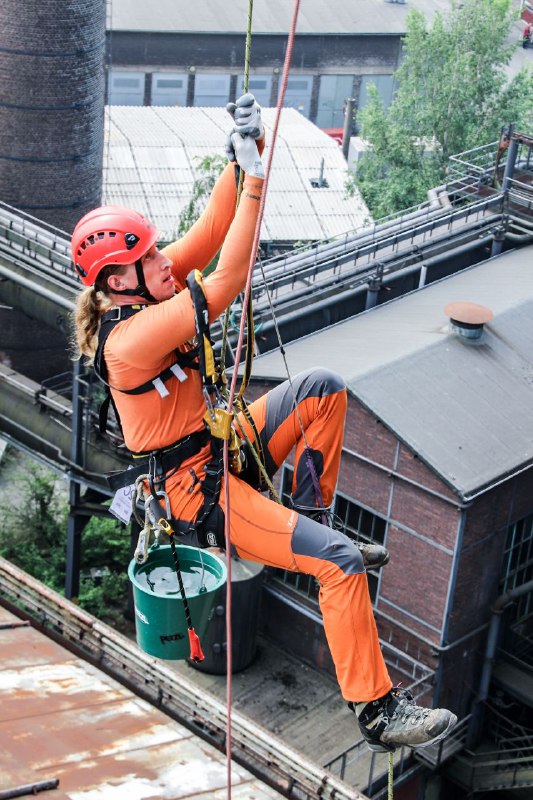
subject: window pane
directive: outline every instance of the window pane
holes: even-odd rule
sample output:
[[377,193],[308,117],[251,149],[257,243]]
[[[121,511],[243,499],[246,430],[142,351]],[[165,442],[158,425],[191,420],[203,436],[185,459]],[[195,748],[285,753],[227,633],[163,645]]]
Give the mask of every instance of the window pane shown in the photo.
[[[385,537],[386,523],[385,519],[360,506],[350,499],[340,494],[336,494],[334,499],[333,508],[335,519],[335,527],[339,528],[351,538],[355,540],[364,540],[370,542],[383,543]],[[277,581],[290,586],[305,598],[317,600],[319,589],[318,582],[311,576],[276,569],[273,573]],[[281,498],[285,506],[290,504],[290,500],[293,472],[292,466],[283,465],[281,477]],[[370,596],[373,602],[375,600],[379,581],[377,573],[367,572]]]
[[[533,515],[528,516],[508,527],[507,538],[504,552],[502,577],[499,588],[502,593],[521,586],[533,578]],[[531,611],[531,598],[527,594],[516,604],[514,622],[522,621]]]

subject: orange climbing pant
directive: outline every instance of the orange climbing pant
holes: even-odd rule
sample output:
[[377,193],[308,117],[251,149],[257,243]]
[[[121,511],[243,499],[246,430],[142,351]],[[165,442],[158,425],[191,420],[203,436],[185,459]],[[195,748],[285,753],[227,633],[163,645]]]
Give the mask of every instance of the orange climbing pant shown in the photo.
[[[230,474],[229,481],[231,543],[241,557],[283,569],[313,575],[320,583],[319,600],[326,634],[343,697],[349,701],[369,701],[385,695],[392,685],[381,651],[369,595],[366,575],[359,549],[349,537],[317,522],[292,508],[282,506],[270,500],[244,481]],[[317,369],[297,375],[292,381],[293,389],[286,381],[250,405],[249,410],[260,438],[268,472],[272,476],[295,447],[292,505],[301,509],[317,508],[316,493],[307,463],[300,421],[305,432],[305,439],[313,460],[324,505],[331,505],[339,468],[347,400],[345,387],[339,376],[327,370]],[[200,463],[191,468],[194,458],[180,468],[180,476],[167,480],[166,487],[174,514],[182,519],[193,520],[201,504],[200,483],[202,477]],[[241,417],[239,421],[254,442],[254,429]],[[225,513],[224,484],[218,500]]]

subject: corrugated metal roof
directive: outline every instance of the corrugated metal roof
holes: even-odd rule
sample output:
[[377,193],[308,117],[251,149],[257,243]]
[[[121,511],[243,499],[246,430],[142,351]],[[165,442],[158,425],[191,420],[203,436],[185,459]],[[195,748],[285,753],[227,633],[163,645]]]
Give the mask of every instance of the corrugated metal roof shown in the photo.
[[[178,216],[189,200],[199,160],[209,155],[224,155],[225,139],[232,121],[224,108],[204,108],[128,107],[112,106],[107,108],[106,141],[104,156],[104,202],[130,206],[150,216],[167,241],[175,238]],[[262,240],[319,240],[363,226],[371,217],[361,197],[348,198],[345,191],[346,164],[338,144],[294,109],[285,109],[282,113],[272,167],[262,232]],[[275,109],[262,109],[267,133],[267,147],[263,158],[266,164],[269,137],[275,120]],[[329,187],[314,188],[310,179],[319,179],[323,161],[323,176]]]
[[[533,271],[531,267],[533,250],[530,246],[480,264],[377,308],[285,346],[288,364],[293,373],[321,364],[342,374],[352,395],[362,402],[464,499],[533,462]],[[487,324],[481,344],[468,344],[452,332],[443,307],[453,301],[469,301],[485,306],[494,311],[494,318]],[[258,379],[284,379],[286,375],[280,354],[275,351],[255,359],[253,374]]]
[[[153,0],[148,4],[143,0],[113,0],[111,7],[112,20],[111,29],[115,31],[146,31],[220,33],[246,33],[248,0],[236,0],[229,6],[221,4],[219,0],[205,0],[197,5],[181,0]],[[406,16],[411,7],[420,8],[430,19],[437,10],[444,11],[450,8],[450,0],[410,0],[404,4],[377,0],[357,0],[351,3],[344,0],[329,0],[326,14],[323,0],[307,0],[301,6],[298,19],[297,33],[303,34],[404,33],[406,29]],[[253,34],[287,34],[291,22],[293,5],[285,0],[271,0],[267,2],[256,3],[253,10]]]
[[[2,664],[0,668],[0,690],[2,697],[2,717],[0,721],[0,789],[8,791],[23,786],[59,779],[59,788],[49,796],[66,800],[140,800],[144,798],[226,798],[226,757],[191,732],[96,668],[30,627],[26,627],[10,612],[0,606]],[[277,800],[282,796],[236,764],[232,764],[232,788],[236,799]]]

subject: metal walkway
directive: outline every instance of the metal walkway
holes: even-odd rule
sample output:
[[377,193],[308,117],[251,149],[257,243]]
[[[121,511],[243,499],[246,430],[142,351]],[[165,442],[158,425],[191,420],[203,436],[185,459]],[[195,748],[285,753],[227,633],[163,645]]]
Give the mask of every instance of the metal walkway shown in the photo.
[[[456,255],[465,259],[476,250],[479,261],[506,242],[519,244],[533,238],[533,161],[530,143],[521,141],[514,143],[512,170],[508,170],[507,151],[498,157],[496,142],[450,159],[450,179],[447,184],[430,191],[427,203],[329,241],[305,245],[299,249],[256,265],[252,286],[259,349],[264,353],[277,345],[271,311],[275,311],[283,341],[287,342],[405,292],[420,287],[442,276],[442,264]],[[59,330],[68,331],[68,316],[73,307],[81,285],[72,270],[68,235],[0,202],[0,297],[0,301],[16,307]],[[240,304],[238,299],[233,306],[230,322],[234,330],[239,325]],[[220,336],[220,326],[216,322],[213,328],[215,339]]]

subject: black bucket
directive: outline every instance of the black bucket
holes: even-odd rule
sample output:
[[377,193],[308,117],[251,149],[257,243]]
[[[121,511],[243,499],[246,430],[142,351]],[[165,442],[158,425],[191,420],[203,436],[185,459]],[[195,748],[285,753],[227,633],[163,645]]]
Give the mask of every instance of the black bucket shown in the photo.
[[[264,565],[256,562],[233,558],[231,562],[232,614],[232,673],[239,672],[251,664],[255,657],[257,649],[257,633],[264,569]],[[226,585],[219,587],[216,592],[214,609],[202,639],[202,646],[205,658],[202,662],[197,663],[190,661],[191,666],[200,671],[212,674],[225,674],[227,670],[226,653]],[[220,559],[227,565],[226,554],[218,554]]]

